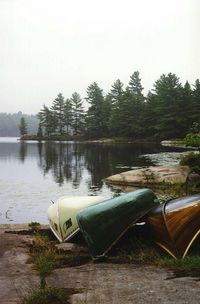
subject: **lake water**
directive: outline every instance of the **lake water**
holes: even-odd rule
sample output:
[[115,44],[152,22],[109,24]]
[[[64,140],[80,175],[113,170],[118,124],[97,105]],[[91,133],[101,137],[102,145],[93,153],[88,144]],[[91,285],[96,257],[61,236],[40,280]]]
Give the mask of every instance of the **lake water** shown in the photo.
[[155,160],[155,155],[161,155],[164,151],[168,156],[184,151],[180,148],[176,149],[169,147],[163,147],[159,145],[139,144],[110,144],[88,143],[60,142],[21,142],[14,138],[0,138],[0,223],[28,223],[35,221],[42,223],[47,223],[46,209],[51,205],[51,200],[55,201],[60,197],[66,195],[102,195],[108,198],[113,196],[116,190],[105,184],[104,179],[111,175],[134,168],[157,164]]

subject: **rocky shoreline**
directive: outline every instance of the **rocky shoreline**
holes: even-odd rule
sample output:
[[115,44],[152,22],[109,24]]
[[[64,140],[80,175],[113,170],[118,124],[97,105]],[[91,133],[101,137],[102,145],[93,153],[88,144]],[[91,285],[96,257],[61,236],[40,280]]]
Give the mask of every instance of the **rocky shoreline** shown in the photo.
[[[191,303],[196,304],[200,302],[200,293],[199,295],[200,282],[190,277],[184,277],[180,278],[174,277],[172,271],[162,268],[154,266],[130,264],[123,263],[119,264],[107,263],[94,263],[90,260],[79,266],[68,266],[56,269],[46,278],[47,286],[57,288],[63,288],[70,293],[67,303],[78,304],[82,303],[93,304],[107,304],[136,303],[140,304],[145,303],[149,304],[154,303],[161,303],[165,304],[172,303],[182,304]],[[33,235],[26,233],[30,227],[27,225],[21,225],[17,224],[13,225],[6,224],[0,226],[0,236],[1,240],[0,253],[0,295],[1,293],[0,303],[5,304],[17,304],[21,303],[23,296],[35,288],[39,288],[40,284],[40,279],[34,266],[30,261],[30,246],[33,242]],[[75,251],[81,254],[87,252],[83,248],[69,242],[63,250],[66,250],[66,254],[71,254]],[[43,226],[40,228],[48,230],[48,226]],[[187,289],[182,287],[187,285]]]
[[156,191],[163,190],[163,189],[168,191],[169,195],[176,190],[178,193],[183,192],[183,194],[188,194],[188,192],[193,191],[198,189],[200,181],[200,176],[191,172],[191,170],[188,166],[172,165],[167,166],[152,166],[144,168],[131,170],[110,176],[105,179],[107,183],[113,185],[121,187],[121,186],[126,187],[139,188],[144,187],[148,187]]

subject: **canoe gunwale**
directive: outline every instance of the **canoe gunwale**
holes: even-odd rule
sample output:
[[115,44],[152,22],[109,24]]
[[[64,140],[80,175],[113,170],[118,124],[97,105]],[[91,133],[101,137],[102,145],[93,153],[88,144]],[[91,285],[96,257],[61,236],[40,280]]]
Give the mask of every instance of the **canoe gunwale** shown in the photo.
[[60,223],[60,201],[58,204],[57,213],[59,226],[60,232],[62,238],[62,242],[63,242],[63,238],[64,240],[63,235]]
[[63,241],[60,237],[55,231],[50,224],[50,228],[53,233],[57,239],[61,242],[63,242]]
[[183,255],[182,256],[183,259],[187,254],[190,248],[194,242],[196,238],[197,238],[200,233],[200,228],[195,235],[193,237],[187,247]]

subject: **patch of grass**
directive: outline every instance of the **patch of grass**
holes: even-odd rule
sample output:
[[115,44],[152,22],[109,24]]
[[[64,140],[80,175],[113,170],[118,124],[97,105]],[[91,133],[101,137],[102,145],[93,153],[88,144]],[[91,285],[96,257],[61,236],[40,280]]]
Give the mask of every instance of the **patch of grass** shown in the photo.
[[69,303],[68,299],[68,295],[66,294],[65,289],[56,288],[52,288],[48,287],[49,288],[40,289],[36,289],[34,290],[22,299],[22,304],[65,304]]
[[33,246],[32,249],[33,252],[42,252],[46,250],[48,250],[48,249],[53,247],[53,244],[49,239],[47,235],[40,235],[39,233],[35,235],[34,240]]
[[200,174],[200,153],[198,153],[190,152],[190,153],[186,155],[181,158],[180,165],[188,165],[191,169],[194,172],[198,174]]
[[[42,268],[44,268],[46,272],[47,266],[48,264],[48,268],[52,270],[57,268],[66,267],[70,267],[84,264],[90,260],[91,259],[89,255],[83,256],[76,254],[68,254],[62,250],[55,248],[55,242],[49,240],[48,236],[42,236],[38,234],[35,237],[34,243],[31,249],[31,252],[32,260],[36,266],[38,270],[43,272]],[[48,273],[52,272],[49,269]]]
[[195,277],[200,278],[200,237],[196,239],[190,250],[189,255],[182,259],[175,259],[173,258],[157,245],[153,242],[153,237],[149,231],[145,227],[135,226],[128,231],[110,252],[108,258],[108,262],[117,263],[130,263],[140,265],[152,265],[169,269],[173,272],[175,277],[191,276]]
[[46,287],[46,278],[53,270],[53,269],[65,267],[71,267],[84,264],[88,262],[91,258],[87,255],[81,256],[77,254],[67,254],[62,250],[57,249],[55,246],[55,242],[50,240],[47,235],[43,235],[37,234],[35,236],[33,244],[31,248],[31,260],[34,264],[39,274],[41,281],[41,287]]
[[24,304],[57,304],[68,303],[69,296],[75,293],[82,292],[74,289],[66,288],[53,288],[47,287],[46,278],[55,268],[59,268],[65,266],[74,266],[78,264],[84,263],[89,260],[89,256],[68,255],[64,252],[62,250],[58,250],[54,244],[58,242],[53,241],[45,234],[40,235],[40,231],[37,231],[34,238],[34,241],[30,248],[31,260],[37,270],[40,277],[40,288],[34,290],[25,297],[23,299],[21,303]]
[[31,222],[31,224],[30,222],[28,226],[31,228],[31,231],[34,235],[34,233],[38,233],[39,229],[41,228],[41,224],[37,222]]
[[153,242],[153,237],[149,231],[144,227],[136,226],[129,229],[127,232],[120,240],[110,253],[108,258],[114,262],[121,263],[149,264],[147,265],[159,265],[161,260],[163,256],[163,251]]
[[185,277],[187,276],[196,277],[200,279],[200,256],[186,256],[185,258],[181,259],[172,259],[166,258],[162,260],[161,266],[167,267],[168,268],[173,271],[175,277]]
[[42,225],[38,222],[32,222],[27,225],[32,228],[35,227],[39,227]]
[[47,250],[42,254],[35,254],[33,257],[33,261],[36,266],[37,270],[38,270],[40,275],[43,276],[44,276],[50,273],[53,267],[53,261],[54,257],[52,252],[51,250]]

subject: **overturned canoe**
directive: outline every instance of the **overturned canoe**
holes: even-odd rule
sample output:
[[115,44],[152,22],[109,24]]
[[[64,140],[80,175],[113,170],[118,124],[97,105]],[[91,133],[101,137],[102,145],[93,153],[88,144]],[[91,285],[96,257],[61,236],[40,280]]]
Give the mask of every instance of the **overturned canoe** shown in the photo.
[[200,194],[195,194],[197,195],[188,196],[167,201],[161,205],[155,208],[147,215],[145,220],[147,224],[154,234],[156,242],[159,245],[175,258],[181,258],[185,257],[189,249],[196,238],[200,232]]
[[48,216],[49,224],[52,231],[60,242],[66,241],[72,238],[79,230],[78,223],[77,225],[76,215],[81,209],[91,205],[97,204],[105,200],[105,198],[101,196],[80,196],[70,197],[64,196],[66,197],[61,197],[58,201],[49,207],[47,212]]
[[140,218],[149,211],[153,208],[159,204],[159,202],[155,194],[149,189],[141,189],[107,200],[97,205],[88,207],[82,210],[77,214],[77,218],[78,224],[88,246],[93,259],[101,257],[105,255],[105,254],[118,240],[127,230],[131,226]]

